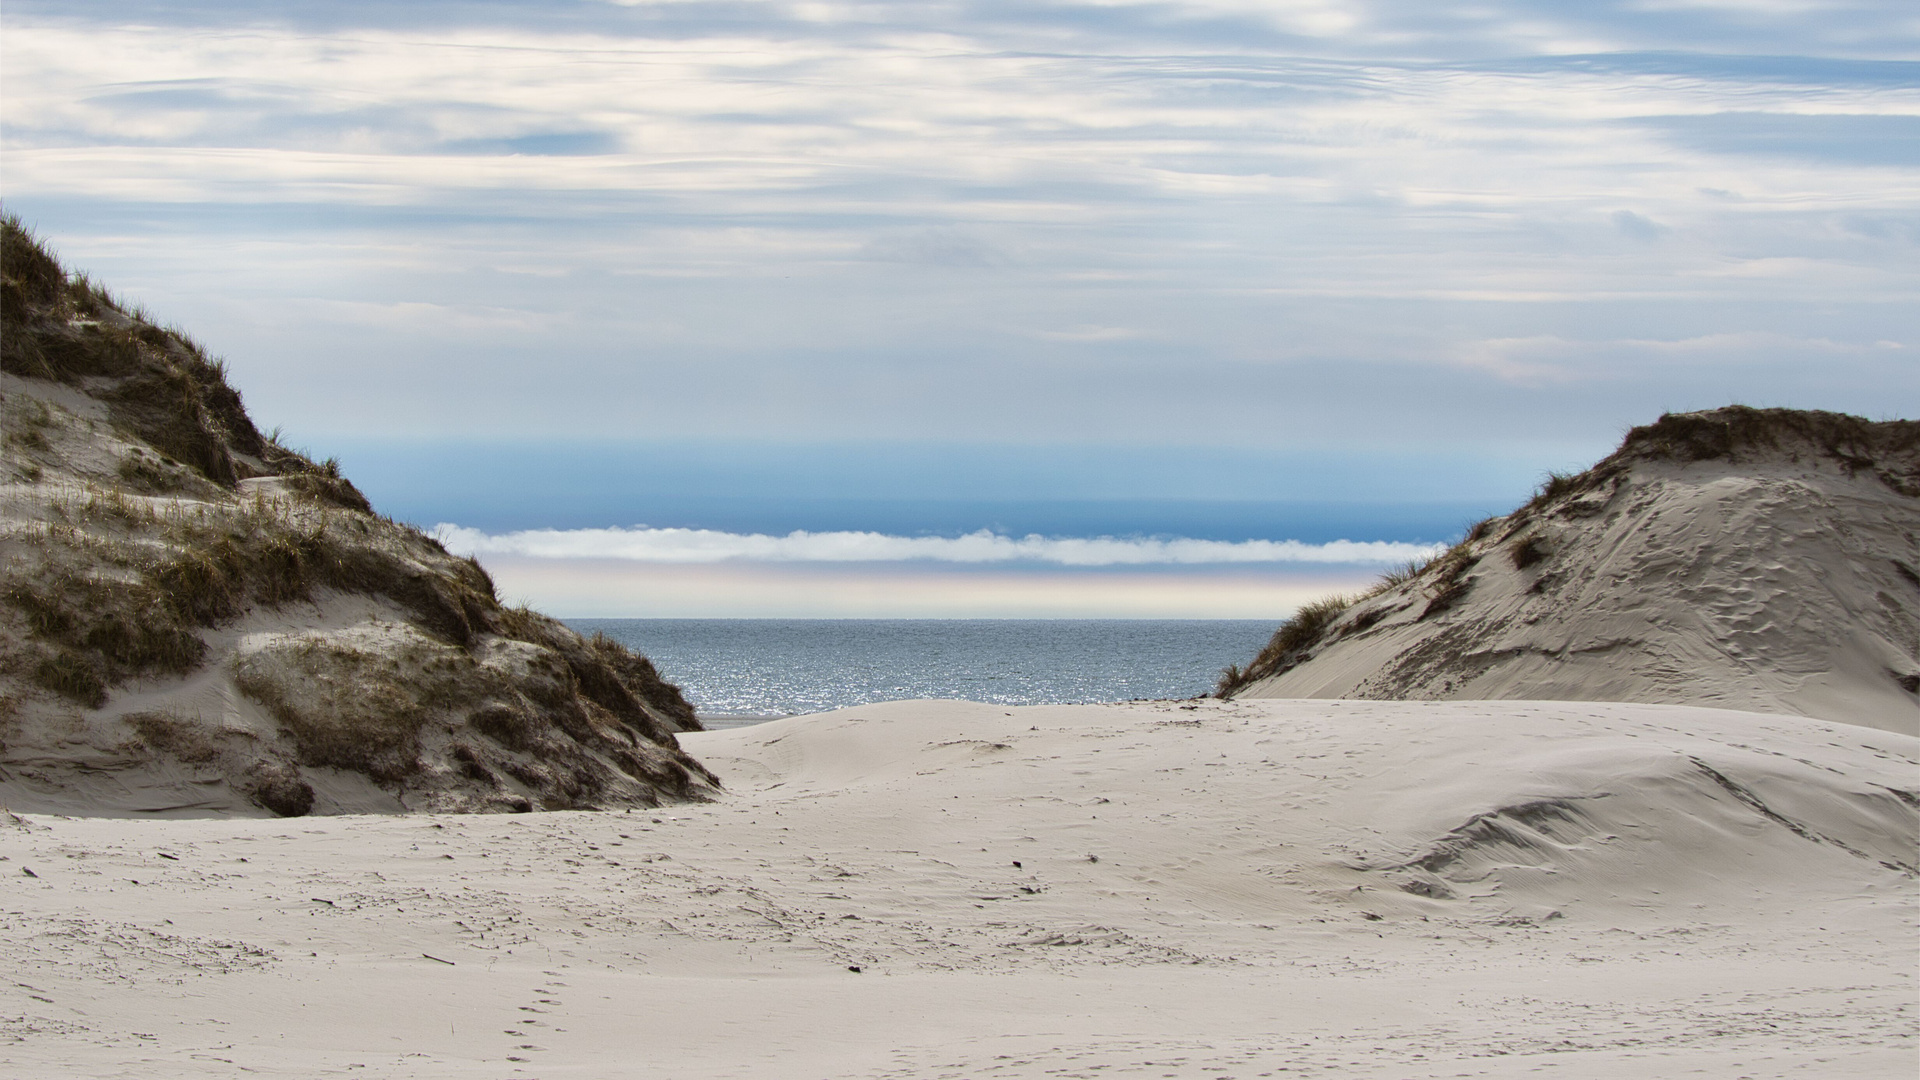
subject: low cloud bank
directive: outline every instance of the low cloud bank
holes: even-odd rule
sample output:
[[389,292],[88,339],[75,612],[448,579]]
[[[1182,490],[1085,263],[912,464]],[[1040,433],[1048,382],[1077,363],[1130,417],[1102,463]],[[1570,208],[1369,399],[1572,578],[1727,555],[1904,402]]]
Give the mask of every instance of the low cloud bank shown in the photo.
[[902,536],[860,531],[792,532],[780,536],[679,528],[618,528],[520,531],[496,535],[444,522],[431,531],[449,550],[462,555],[506,555],[545,559],[619,559],[652,563],[714,563],[728,561],[845,563],[852,562],[1040,563],[1068,566],[1173,565],[1276,563],[1333,564],[1391,564],[1429,557],[1444,547],[1400,542],[1339,540],[1315,545],[1291,540],[1216,541],[1186,538],[1152,538],[1008,536],[982,530],[958,537]]

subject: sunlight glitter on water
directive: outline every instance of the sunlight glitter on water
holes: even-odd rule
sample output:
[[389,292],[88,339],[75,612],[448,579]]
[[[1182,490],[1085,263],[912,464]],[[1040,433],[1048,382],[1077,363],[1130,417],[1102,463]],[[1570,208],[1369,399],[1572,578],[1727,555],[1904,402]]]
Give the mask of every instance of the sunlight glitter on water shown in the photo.
[[1194,696],[1211,691],[1221,667],[1250,660],[1273,632],[1274,623],[1261,620],[787,620],[765,619],[578,619],[568,623],[584,634],[601,632],[650,657],[666,678],[680,686],[711,727],[737,726],[775,717],[909,698],[957,698],[1010,705],[1055,704]]

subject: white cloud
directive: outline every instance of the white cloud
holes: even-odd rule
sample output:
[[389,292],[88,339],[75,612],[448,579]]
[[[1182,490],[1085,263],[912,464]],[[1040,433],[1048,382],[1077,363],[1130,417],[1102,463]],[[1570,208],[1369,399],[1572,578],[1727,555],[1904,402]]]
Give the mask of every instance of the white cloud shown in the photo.
[[1032,563],[1079,567],[1250,564],[1393,564],[1435,555],[1444,547],[1398,542],[1339,540],[1315,545],[1291,540],[1216,541],[1186,538],[1155,538],[1006,536],[983,530],[957,537],[903,536],[861,531],[793,532],[784,535],[746,534],[701,529],[640,527],[564,530],[542,529],[496,535],[444,522],[431,531],[449,550],[462,555],[503,555],[547,559],[609,559],[651,563],[712,563],[732,561],[841,563],[934,562],[967,564]]
[[1128,340],[1138,338],[1142,336],[1138,330],[1124,327],[1089,325],[1083,325],[1064,330],[1044,330],[1039,333],[1041,337],[1053,340],[1093,343]]
[[1648,372],[1670,372],[1682,365],[1698,370],[1732,370],[1815,360],[1844,361],[1905,349],[1901,342],[1886,339],[1845,341],[1754,331],[1702,335],[1680,339],[1573,339],[1553,335],[1492,339],[1463,343],[1453,357],[1463,367],[1487,372],[1508,383],[1527,386],[1590,384],[1644,376]]
[[850,565],[740,563],[677,565],[600,560],[555,560],[500,556],[485,560],[503,598],[564,617],[655,618],[1216,618],[1283,619],[1305,603],[1336,593],[1352,593],[1368,585],[1367,573],[1277,572],[1258,569],[1160,571],[1037,569],[992,570],[907,564],[885,567]]

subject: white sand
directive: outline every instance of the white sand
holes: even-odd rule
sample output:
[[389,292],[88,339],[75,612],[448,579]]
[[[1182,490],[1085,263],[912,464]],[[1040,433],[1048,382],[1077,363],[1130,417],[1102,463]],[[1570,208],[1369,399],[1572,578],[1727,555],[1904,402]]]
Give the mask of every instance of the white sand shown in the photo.
[[722,802],[646,813],[161,820],[0,816],[0,1074],[12,1076],[748,1077],[1911,1077],[1915,1074],[1915,799],[1920,739],[1861,727],[1716,709],[1620,704],[1512,702],[1211,701],[1012,709],[960,703],[895,703],[687,737],[688,748],[730,783]]

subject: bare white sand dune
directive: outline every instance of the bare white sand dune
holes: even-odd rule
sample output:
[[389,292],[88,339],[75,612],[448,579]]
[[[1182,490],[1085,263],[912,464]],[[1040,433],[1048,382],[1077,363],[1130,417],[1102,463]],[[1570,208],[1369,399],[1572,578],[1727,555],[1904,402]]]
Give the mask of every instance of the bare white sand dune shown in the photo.
[[1631,432],[1619,450],[1588,472],[1563,480],[1524,508],[1477,525],[1461,544],[1419,572],[1352,603],[1290,649],[1268,648],[1237,697],[1397,699],[1565,699],[1655,702],[1798,714],[1920,735],[1920,428],[1908,421],[1873,423],[1835,414],[1733,408],[1671,417]]
[[1716,709],[1607,703],[1244,700],[1012,709],[965,703],[893,703],[683,738],[730,786],[720,801],[655,812],[181,820],[0,816],[0,1074],[20,1076],[763,1077],[1912,1077],[1915,1061],[1915,875],[1920,739],[1858,726]]

